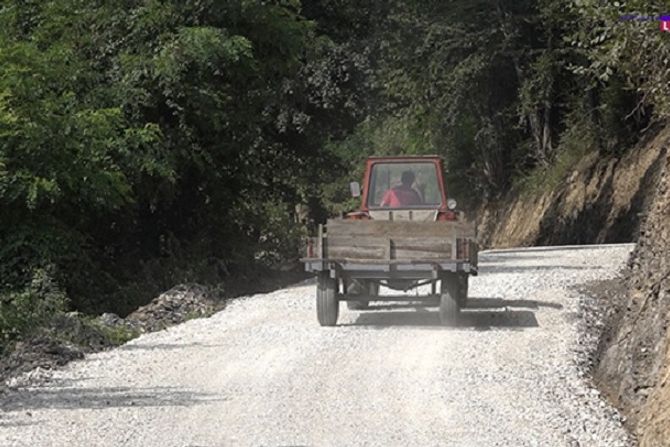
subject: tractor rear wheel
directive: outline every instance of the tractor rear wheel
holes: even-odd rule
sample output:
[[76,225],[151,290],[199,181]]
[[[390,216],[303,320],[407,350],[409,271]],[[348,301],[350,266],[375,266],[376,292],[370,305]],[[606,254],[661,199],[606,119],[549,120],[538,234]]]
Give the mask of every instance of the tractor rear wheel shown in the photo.
[[441,323],[444,325],[453,325],[457,323],[460,312],[459,297],[461,287],[458,276],[452,273],[444,276],[441,280],[441,285],[440,308],[439,310]]
[[316,305],[317,309],[317,317],[318,321],[321,326],[335,326],[337,322],[339,311],[339,301],[337,291],[337,280],[330,277],[329,272],[323,272],[318,275],[317,284],[317,293],[316,295],[317,301]]

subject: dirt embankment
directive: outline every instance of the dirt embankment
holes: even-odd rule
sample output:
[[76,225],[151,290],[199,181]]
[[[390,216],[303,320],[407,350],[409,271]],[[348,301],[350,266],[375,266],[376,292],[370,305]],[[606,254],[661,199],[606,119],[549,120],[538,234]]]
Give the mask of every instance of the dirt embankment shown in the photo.
[[576,165],[559,187],[551,191],[520,194],[514,190],[502,200],[486,205],[479,213],[479,225],[480,243],[485,246],[498,248],[539,245],[633,242],[638,238],[642,212],[648,209],[656,186],[666,150],[666,144],[670,139],[670,126],[655,132],[651,132],[635,147],[619,157],[613,156],[603,158],[597,151],[587,155]]
[[489,247],[626,242],[638,242],[623,278],[614,283],[603,284],[598,299],[605,315],[605,325],[593,371],[595,380],[608,397],[628,417],[628,426],[637,434],[642,447],[670,446],[670,282],[670,125],[644,136],[640,143],[620,157],[604,158],[594,153],[583,158],[557,189],[542,193],[521,195],[512,193],[501,202],[487,206],[480,214],[480,232],[482,244]]
[[670,321],[670,157],[663,158],[663,170],[647,216],[643,225],[637,248],[630,262],[630,270],[625,281],[623,290],[614,296],[614,304],[610,312],[607,330],[601,342],[599,358],[595,373],[596,380],[615,404],[624,409],[638,435],[641,447],[670,446],[670,332],[668,328]]

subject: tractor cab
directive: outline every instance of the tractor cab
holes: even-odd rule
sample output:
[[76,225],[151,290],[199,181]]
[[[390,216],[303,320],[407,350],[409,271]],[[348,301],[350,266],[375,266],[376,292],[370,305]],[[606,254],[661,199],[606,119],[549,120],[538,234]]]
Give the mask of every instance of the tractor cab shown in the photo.
[[443,159],[437,156],[406,156],[402,157],[371,157],[367,159],[362,191],[357,181],[350,184],[353,197],[361,197],[361,206],[359,211],[350,213],[345,217],[353,219],[431,221],[442,220],[457,220],[456,203],[452,198],[448,200],[443,175]]

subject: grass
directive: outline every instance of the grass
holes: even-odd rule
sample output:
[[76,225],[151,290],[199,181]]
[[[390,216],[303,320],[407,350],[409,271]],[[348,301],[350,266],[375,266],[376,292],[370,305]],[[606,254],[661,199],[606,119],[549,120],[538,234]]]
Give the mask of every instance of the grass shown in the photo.
[[540,194],[554,190],[561,185],[577,167],[580,161],[587,155],[597,149],[594,133],[587,128],[575,126],[564,133],[553,160],[548,166],[538,166],[525,175],[514,180],[513,189],[520,195],[524,196]]

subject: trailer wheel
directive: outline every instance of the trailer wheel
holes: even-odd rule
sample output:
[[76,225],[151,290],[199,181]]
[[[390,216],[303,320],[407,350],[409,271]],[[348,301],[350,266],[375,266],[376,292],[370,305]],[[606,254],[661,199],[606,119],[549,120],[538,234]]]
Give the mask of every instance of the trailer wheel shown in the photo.
[[[355,295],[366,294],[370,296],[378,296],[379,292],[379,282],[372,280],[352,280],[347,290],[347,294]],[[365,310],[369,308],[369,301],[359,300],[357,301],[347,301],[347,307],[351,310]]]
[[469,278],[467,274],[458,274],[459,283],[458,298],[458,303],[460,308],[464,308],[467,306],[468,294],[468,280]]
[[441,283],[441,288],[440,307],[439,311],[440,315],[440,319],[443,325],[452,325],[456,323],[460,314],[459,297],[461,288],[459,278],[454,274],[450,274],[442,278]]
[[319,274],[317,282],[317,301],[316,305],[317,309],[317,319],[321,326],[335,326],[337,322],[339,311],[339,300],[337,294],[337,281],[329,276],[329,272],[323,272]]

